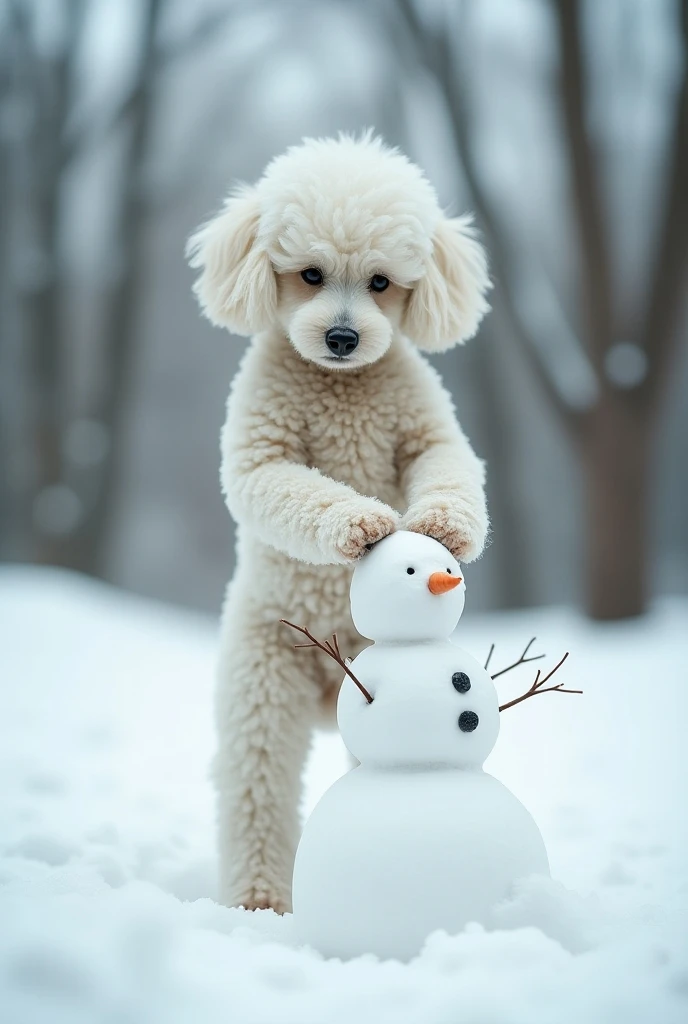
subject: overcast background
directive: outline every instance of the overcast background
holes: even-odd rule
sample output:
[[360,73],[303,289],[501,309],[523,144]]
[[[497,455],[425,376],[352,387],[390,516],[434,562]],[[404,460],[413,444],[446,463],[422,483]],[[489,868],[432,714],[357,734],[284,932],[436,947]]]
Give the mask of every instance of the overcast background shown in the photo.
[[475,211],[493,261],[495,309],[471,344],[434,360],[455,398],[460,421],[488,465],[494,542],[468,575],[471,609],[575,602],[597,617],[616,618],[642,611],[652,594],[688,590],[688,347],[686,343],[686,206],[688,189],[685,0],[500,0],[360,2],[119,0],[0,0],[0,558],[55,564],[98,575],[134,592],[216,612],[233,565],[233,527],[219,494],[218,440],[228,386],[246,344],[200,319],[183,245],[194,228],[217,209],[231,181],[255,179],[272,156],[304,137],[373,127],[425,168],[447,209]]

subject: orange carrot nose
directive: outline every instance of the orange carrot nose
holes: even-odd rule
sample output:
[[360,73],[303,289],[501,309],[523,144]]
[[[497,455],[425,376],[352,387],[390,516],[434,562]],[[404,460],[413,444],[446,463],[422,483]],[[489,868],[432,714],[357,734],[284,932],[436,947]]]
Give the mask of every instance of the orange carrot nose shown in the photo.
[[443,594],[453,589],[462,582],[462,577],[451,575],[445,572],[435,572],[430,575],[428,582],[428,587],[431,592],[436,595]]

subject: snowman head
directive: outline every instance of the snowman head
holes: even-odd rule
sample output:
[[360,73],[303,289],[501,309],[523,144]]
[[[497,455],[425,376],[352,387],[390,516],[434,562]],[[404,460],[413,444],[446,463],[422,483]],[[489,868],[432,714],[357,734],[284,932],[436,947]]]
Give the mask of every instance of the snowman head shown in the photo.
[[358,632],[368,639],[382,642],[435,640],[448,638],[456,626],[462,613],[465,600],[465,588],[460,565],[444,546],[432,538],[408,531],[397,531],[379,542],[358,563],[354,572],[350,591],[352,619]]

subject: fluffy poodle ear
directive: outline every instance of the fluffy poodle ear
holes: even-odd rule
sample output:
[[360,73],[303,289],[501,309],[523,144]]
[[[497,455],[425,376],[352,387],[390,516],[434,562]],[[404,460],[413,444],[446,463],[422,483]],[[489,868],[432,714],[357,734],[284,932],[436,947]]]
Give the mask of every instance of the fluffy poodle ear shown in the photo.
[[470,217],[448,219],[443,217],[438,224],[433,239],[433,253],[425,275],[414,286],[405,315],[402,329],[422,350],[433,352],[444,351],[456,344],[464,342],[474,335],[482,318],[489,308],[484,294],[490,288],[485,251],[476,240]]
[[202,271],[193,287],[204,313],[214,324],[225,327],[237,334],[248,335],[265,328],[273,321],[277,303],[277,289],[275,275],[268,254],[256,241],[260,216],[259,201],[253,188],[241,188],[230,196],[220,214],[200,228],[189,241],[187,249],[190,265]]

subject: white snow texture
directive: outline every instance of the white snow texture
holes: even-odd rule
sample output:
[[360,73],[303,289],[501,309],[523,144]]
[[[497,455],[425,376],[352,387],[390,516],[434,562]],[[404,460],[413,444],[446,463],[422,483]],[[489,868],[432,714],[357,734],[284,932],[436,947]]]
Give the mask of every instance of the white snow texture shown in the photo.
[[[153,605],[58,571],[3,568],[0,572],[0,808],[0,1019],[11,1024],[400,1024],[682,1024],[688,1016],[686,768],[688,601],[664,600],[641,622],[598,626],[566,610],[532,610],[463,620],[456,639],[481,662],[495,640],[494,669],[513,660],[534,632],[550,666],[566,648],[572,650],[563,678],[584,688],[584,697],[543,695],[502,713],[500,740],[485,767],[531,809],[546,839],[554,880],[527,881],[497,912],[489,930],[472,924],[456,936],[435,932],[410,964],[365,957],[342,963],[298,946],[291,917],[224,909],[214,903],[213,805],[207,770],[214,743],[211,716],[216,630],[203,619]],[[307,776],[307,809],[347,766],[340,739],[331,735],[317,739]],[[498,681],[500,698],[520,693],[534,677],[529,667]]]

